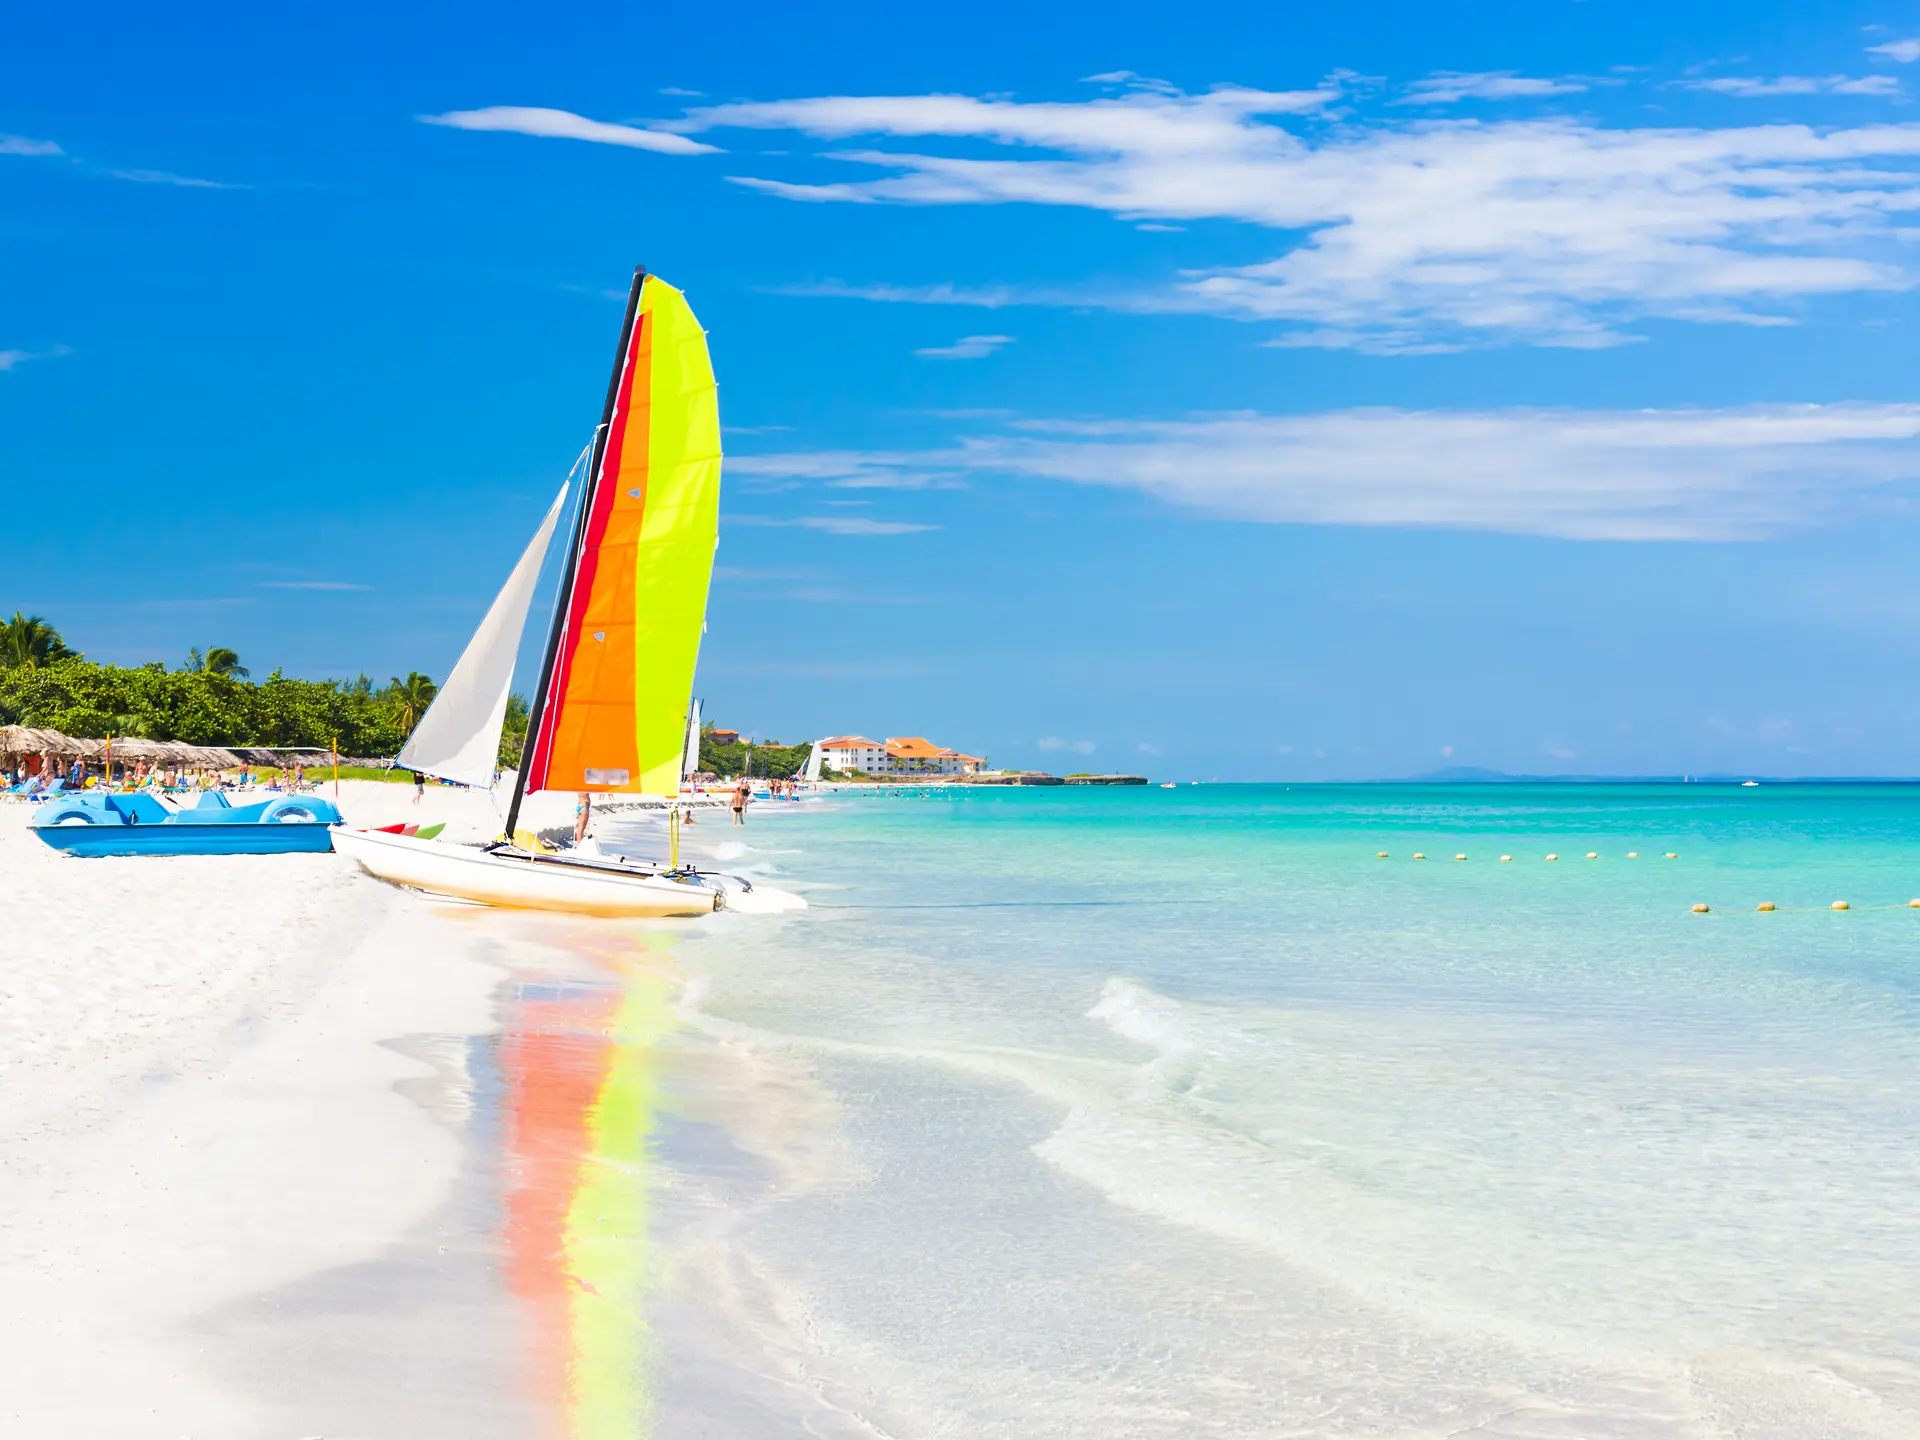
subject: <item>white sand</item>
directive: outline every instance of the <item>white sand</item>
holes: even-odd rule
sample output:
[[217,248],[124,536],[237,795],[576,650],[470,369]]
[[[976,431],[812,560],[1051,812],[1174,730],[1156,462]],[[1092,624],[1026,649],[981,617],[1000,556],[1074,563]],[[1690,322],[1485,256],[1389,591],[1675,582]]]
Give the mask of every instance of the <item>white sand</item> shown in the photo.
[[[533,953],[512,924],[475,924],[473,912],[384,885],[336,855],[75,859],[48,848],[27,830],[31,807],[0,804],[0,875],[6,897],[0,961],[0,1435],[222,1439],[310,1433],[272,1385],[236,1385],[204,1349],[210,1316],[253,1303],[299,1280],[374,1260],[446,1203],[463,1159],[456,1123],[473,1087],[464,1071],[467,1037],[490,1031],[502,964]],[[431,785],[416,807],[411,785],[348,781],[339,786],[339,805],[353,825],[446,821],[448,840],[485,840],[502,828],[492,796]],[[571,831],[574,796],[532,796],[520,822],[526,829]],[[688,836],[696,853],[726,834],[718,825]]]
[[[498,969],[477,940],[424,899],[374,882],[337,855],[74,859],[47,848],[26,829],[29,806],[0,805],[0,871],[7,899],[0,976],[0,1433],[14,1435],[245,1437],[302,1432],[215,1384],[189,1351],[195,1317],[294,1279],[371,1256],[442,1200],[461,1154],[457,1137],[394,1084],[434,1072],[384,1044],[405,1035],[462,1037],[489,1029]],[[410,807],[411,787],[364,785],[342,798],[356,820]],[[487,797],[439,791],[420,810],[478,826]]]

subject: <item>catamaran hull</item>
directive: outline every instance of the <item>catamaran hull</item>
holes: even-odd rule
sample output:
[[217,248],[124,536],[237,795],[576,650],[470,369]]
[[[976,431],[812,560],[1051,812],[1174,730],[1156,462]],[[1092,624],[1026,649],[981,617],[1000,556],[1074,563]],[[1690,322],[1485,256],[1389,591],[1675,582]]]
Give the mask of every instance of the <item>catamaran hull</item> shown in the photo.
[[332,834],[334,851],[357,860],[371,875],[429,893],[491,906],[612,917],[660,918],[711,914],[725,903],[724,890],[709,877],[664,875],[611,866],[586,865],[545,858],[529,858],[383,832],[341,829]]

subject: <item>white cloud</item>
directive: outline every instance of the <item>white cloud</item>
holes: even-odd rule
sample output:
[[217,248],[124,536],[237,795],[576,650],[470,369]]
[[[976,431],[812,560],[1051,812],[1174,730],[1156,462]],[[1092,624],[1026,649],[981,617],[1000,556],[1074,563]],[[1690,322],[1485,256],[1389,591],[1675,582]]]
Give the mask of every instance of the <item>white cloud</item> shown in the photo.
[[847,536],[888,536],[927,532],[941,528],[935,525],[838,516],[785,518],[747,515],[727,516],[729,523],[761,527],[788,527],[812,529],[831,534]]
[[951,345],[921,348],[914,351],[915,355],[926,358],[960,360],[986,358],[1002,347],[1014,343],[1014,337],[1003,335],[969,335],[961,338]]
[[102,172],[110,177],[143,184],[155,184],[198,189],[244,189],[252,187],[228,182],[220,182],[161,171],[141,169],[109,169]]
[[1039,749],[1051,751],[1065,750],[1080,754],[1091,754],[1097,747],[1094,741],[1088,740],[1069,741],[1056,737],[1051,736],[1040,738],[1036,743]]
[[1089,102],[1023,104],[958,96],[847,97],[717,106],[690,112],[685,129],[788,128],[825,138],[926,136],[988,141],[1010,153],[962,158],[873,148],[833,152],[830,159],[891,174],[816,185],[742,174],[738,182],[797,201],[935,205],[1028,203],[1098,209],[1138,223],[1221,218],[1294,233],[1268,262],[1186,273],[1164,286],[1123,296],[825,283],[790,291],[925,303],[1107,304],[1122,309],[1195,311],[1290,324],[1295,343],[1389,351],[1518,341],[1584,348],[1631,340],[1623,326],[1648,315],[1716,323],[1790,319],[1797,302],[1825,293],[1904,289],[1910,284],[1901,229],[1920,206],[1920,125],[1873,125],[1825,132],[1802,124],[1708,129],[1606,128],[1566,119],[1323,127],[1302,136],[1270,120],[1316,111],[1332,93],[1218,90],[1197,96],[1146,90]]
[[566,138],[680,155],[716,153],[717,148],[674,133],[592,120],[567,111],[539,107],[495,106],[417,118],[426,123],[473,131],[509,132],[545,138]]
[[1005,286],[970,288],[944,284],[921,286],[905,286],[881,284],[855,285],[835,280],[780,285],[774,293],[807,298],[851,298],[882,302],[935,305],[962,305],[993,309],[1010,305],[1036,303],[1031,293]]
[[1868,47],[1868,53],[1881,55],[1899,63],[1910,63],[1920,59],[1920,38],[1908,38]]
[[1472,529],[1579,539],[1650,540],[1746,540],[1842,519],[1905,498],[1905,482],[1920,480],[1920,404],[1832,404],[1673,410],[1336,411],[1296,416],[1237,414],[1170,421],[1028,422],[927,452],[838,452],[829,465],[834,473],[974,470],[1132,490],[1214,517],[1261,522]]
[[8,372],[27,362],[47,358],[62,358],[72,353],[69,347],[57,344],[52,350],[39,352],[16,349],[0,350],[0,373]]
[[1160,748],[1150,743],[1142,741],[1137,743],[1135,748],[1138,753],[1149,756],[1160,756],[1162,752]]
[[1409,84],[1404,95],[1391,103],[1399,105],[1434,104],[1451,104],[1463,99],[1495,100],[1538,97],[1585,92],[1587,84],[1572,81],[1522,77],[1511,71],[1473,73],[1437,72],[1431,77]]
[[10,134],[0,134],[0,155],[33,156],[55,156],[64,154],[62,148],[55,142],[38,140]]
[[1890,96],[1903,93],[1899,79],[1889,75],[1858,76],[1832,75],[1823,77],[1803,76],[1782,76],[1772,79],[1732,76],[1686,81],[1683,87],[1745,98],[1761,98],[1794,95],[1836,94],[1843,95]]

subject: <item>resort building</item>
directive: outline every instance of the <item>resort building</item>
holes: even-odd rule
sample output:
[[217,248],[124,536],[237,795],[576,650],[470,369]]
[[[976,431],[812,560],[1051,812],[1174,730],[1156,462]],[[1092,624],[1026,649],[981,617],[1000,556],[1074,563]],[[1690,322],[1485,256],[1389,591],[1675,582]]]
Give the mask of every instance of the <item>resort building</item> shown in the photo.
[[866,774],[972,774],[981,771],[985,760],[936,745],[922,737],[888,737],[883,744],[859,735],[830,737],[820,742],[824,764],[837,771],[855,771]]

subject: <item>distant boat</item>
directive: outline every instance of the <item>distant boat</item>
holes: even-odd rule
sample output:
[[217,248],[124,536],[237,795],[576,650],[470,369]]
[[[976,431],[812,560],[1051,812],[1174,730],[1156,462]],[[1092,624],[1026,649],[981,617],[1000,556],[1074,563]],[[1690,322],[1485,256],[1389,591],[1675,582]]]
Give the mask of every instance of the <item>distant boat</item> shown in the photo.
[[1162,782],[1160,788],[1169,789],[1177,789],[1177,782]]
[[[614,916],[694,916],[717,910],[803,908],[798,897],[755,889],[745,880],[680,865],[678,799],[691,754],[697,762],[698,729],[691,694],[717,538],[721,457],[716,388],[704,333],[681,293],[638,268],[634,276],[600,425],[595,432],[529,716],[529,728],[501,839],[487,846],[466,846],[376,830],[337,830],[333,846],[379,877],[418,889],[489,905]],[[489,789],[517,653],[534,587],[569,489],[564,485],[436,700],[413,732],[398,764]],[[670,803],[666,863],[576,851],[553,852],[516,827],[525,794],[544,790],[658,796]]]
[[48,845],[81,857],[148,855],[214,855],[325,852],[332,847],[332,828],[343,819],[332,803],[309,794],[289,794],[235,808],[221,791],[204,791],[192,807],[174,807],[145,792],[80,791],[41,804],[29,826]]
[[1743,788],[1748,787],[1756,787],[1760,783],[1751,779],[1745,782],[1742,782]]
[[822,745],[817,741],[812,743],[803,773],[803,780],[810,785],[817,785],[820,781],[824,757]]

